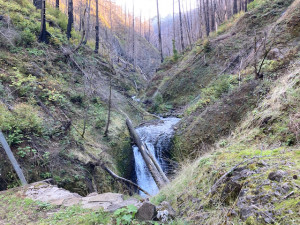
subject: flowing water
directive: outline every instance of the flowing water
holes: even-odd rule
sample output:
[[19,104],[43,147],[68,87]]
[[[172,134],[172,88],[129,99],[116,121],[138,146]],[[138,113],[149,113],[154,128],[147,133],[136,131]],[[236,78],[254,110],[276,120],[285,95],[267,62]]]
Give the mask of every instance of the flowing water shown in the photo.
[[[180,119],[176,118],[164,118],[152,124],[146,124],[136,128],[136,131],[139,135],[142,140],[147,146],[152,155],[153,155],[165,173],[168,173],[169,165],[167,161],[170,146],[172,137],[174,133],[174,125],[178,123]],[[147,191],[152,195],[158,194],[158,188],[147,167],[140,152],[139,151],[137,146],[133,146],[134,155],[135,161],[135,167],[137,182],[138,185]],[[144,193],[139,192],[143,197]]]

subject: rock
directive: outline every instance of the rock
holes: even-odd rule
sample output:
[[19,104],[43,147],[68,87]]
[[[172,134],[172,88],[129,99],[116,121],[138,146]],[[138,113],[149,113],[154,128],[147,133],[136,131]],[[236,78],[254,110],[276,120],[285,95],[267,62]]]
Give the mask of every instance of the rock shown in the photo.
[[114,193],[106,193],[102,194],[92,193],[87,196],[88,197],[83,197],[75,193],[72,193],[66,190],[42,181],[43,182],[38,182],[33,184],[28,187],[25,193],[25,196],[34,200],[38,200],[43,202],[47,202],[54,205],[61,206],[67,206],[80,205],[84,208],[97,210],[101,208],[107,212],[113,212],[118,209],[130,205],[134,205],[138,207],[140,203],[137,199],[132,198],[124,200],[122,194]]
[[277,170],[279,171],[272,172],[268,175],[268,179],[271,179],[269,180],[280,182],[283,178],[283,177],[285,174],[285,172],[281,170]]
[[233,174],[233,175],[231,179],[232,179],[232,181],[236,182],[236,181],[245,179],[250,176],[254,174],[255,174],[255,172],[251,170],[247,169],[244,169],[238,172],[235,171]]
[[274,223],[274,217],[272,212],[266,211],[264,212],[260,212],[258,213],[262,219],[263,219],[265,223],[270,224],[270,223]]
[[116,203],[120,203],[124,201],[123,199],[123,195],[122,194],[114,193],[103,193],[105,194],[100,194],[89,197],[87,197],[83,198],[84,201],[91,202],[107,202]]
[[157,217],[162,223],[166,222],[171,219],[174,219],[176,215],[176,214],[175,210],[174,210],[169,202],[165,201],[164,200],[157,208]]
[[257,207],[253,206],[245,206],[241,208],[240,211],[240,217],[243,221],[247,220],[247,218],[255,215],[255,208]]
[[168,210],[161,210],[163,211],[159,211],[158,210],[157,215],[158,220],[164,223],[166,223],[169,219],[169,214]]
[[281,186],[281,190],[280,190],[282,194],[287,194],[291,189],[292,187],[288,184],[290,183],[285,183]]
[[90,197],[98,195],[98,193],[96,192],[94,192],[89,194],[85,197]]
[[269,53],[267,57],[269,60],[281,59],[283,56],[279,49],[277,48],[273,48],[275,49],[272,49]]
[[125,207],[129,205],[133,205],[137,207],[139,207],[141,203],[140,202],[140,201],[134,198],[129,198],[131,199],[124,200],[124,201],[117,204],[113,204],[106,208],[108,209],[104,210],[108,212],[113,212],[117,210],[118,209]]
[[266,167],[268,164],[263,160],[262,160],[256,164],[261,167]]
[[67,199],[63,201],[62,205],[67,206],[67,207],[70,206],[76,205],[81,204],[79,203],[83,200],[80,198],[69,198],[71,199]]
[[143,221],[153,220],[156,217],[157,213],[156,206],[152,204],[149,202],[144,202],[140,208],[139,208],[137,213],[136,215],[136,219]]
[[232,180],[228,181],[230,182],[227,182],[223,190],[221,195],[221,199],[224,199],[224,202],[227,204],[229,204],[231,200],[235,200],[239,194],[241,190],[242,186],[238,183]]

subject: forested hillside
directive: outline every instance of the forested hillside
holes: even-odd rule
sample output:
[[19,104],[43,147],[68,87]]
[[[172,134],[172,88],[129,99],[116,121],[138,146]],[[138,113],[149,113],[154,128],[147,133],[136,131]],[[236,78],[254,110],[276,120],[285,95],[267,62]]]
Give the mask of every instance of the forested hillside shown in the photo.
[[[300,114],[300,0],[165,0],[153,0],[154,9],[142,9],[139,1],[83,0],[0,0],[0,224],[179,224],[300,224]],[[145,16],[149,10],[149,18]]]
[[[112,56],[106,54],[98,55],[88,46],[82,46],[75,52],[81,37],[79,32],[73,31],[72,38],[68,42],[64,29],[58,24],[67,24],[67,17],[51,7],[47,8],[47,29],[51,36],[48,44],[38,42],[38,36],[40,28],[40,14],[30,2],[25,1],[0,1],[1,7],[1,76],[1,84],[0,127],[22,167],[29,182],[50,178],[54,178],[59,185],[73,191],[83,194],[96,190],[103,192],[114,189],[114,185],[103,170],[98,171],[94,169],[92,157],[113,163],[112,169],[119,167],[119,171],[126,177],[130,177],[132,168],[130,155],[132,155],[129,136],[124,129],[125,123],[125,113],[129,114],[133,113],[133,118],[139,120],[141,113],[131,106],[130,96],[136,95],[138,90],[145,85],[145,75],[140,73],[129,63],[120,59],[119,63],[113,63]],[[0,186],[2,190],[18,185],[18,180],[3,152],[1,151],[1,178]],[[108,111],[112,108],[107,136],[103,137],[108,122]],[[105,44],[100,46],[105,49]],[[124,153],[117,150],[123,149]]]

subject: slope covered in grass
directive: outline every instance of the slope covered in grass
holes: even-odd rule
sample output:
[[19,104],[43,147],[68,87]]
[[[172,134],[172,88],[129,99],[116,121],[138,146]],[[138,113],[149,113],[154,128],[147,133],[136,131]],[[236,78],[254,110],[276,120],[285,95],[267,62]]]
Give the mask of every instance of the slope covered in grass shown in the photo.
[[[156,203],[170,201],[182,219],[194,224],[299,224],[299,207],[300,201],[299,184],[300,162],[299,147],[300,75],[299,30],[300,1],[282,1],[254,1],[249,12],[241,15],[230,22],[229,30],[212,36],[181,57],[175,65],[165,64],[154,79],[147,92],[149,107],[158,112],[168,112],[171,108],[171,114],[180,114],[182,119],[177,129],[172,150],[174,158],[181,163],[181,171],[168,186],[162,189],[159,194],[151,200]],[[271,50],[262,67],[263,79],[255,79],[253,63],[254,56],[253,47],[255,31],[259,41],[258,46],[266,40],[266,44]],[[164,103],[163,107],[155,107],[157,102]],[[262,51],[258,61],[262,61]]]

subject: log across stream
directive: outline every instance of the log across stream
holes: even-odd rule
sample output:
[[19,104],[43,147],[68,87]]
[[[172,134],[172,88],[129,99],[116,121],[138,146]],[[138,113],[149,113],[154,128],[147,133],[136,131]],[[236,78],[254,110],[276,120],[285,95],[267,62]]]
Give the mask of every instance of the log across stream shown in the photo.
[[[159,121],[155,121],[150,123],[146,123],[140,126],[135,129],[141,140],[159,165],[161,167],[165,174],[168,174],[169,166],[168,160],[169,156],[169,151],[171,143],[172,138],[174,133],[174,126],[178,123],[180,119],[176,118],[164,118]],[[150,172],[148,168],[138,147],[135,144],[133,147],[135,163],[135,173],[137,184],[142,188],[152,195],[155,195],[159,189]],[[143,197],[144,193],[140,192]]]

